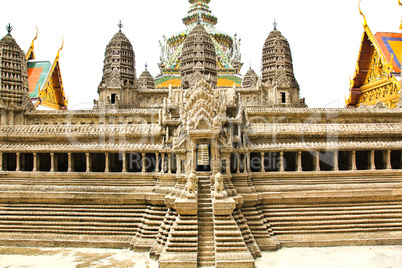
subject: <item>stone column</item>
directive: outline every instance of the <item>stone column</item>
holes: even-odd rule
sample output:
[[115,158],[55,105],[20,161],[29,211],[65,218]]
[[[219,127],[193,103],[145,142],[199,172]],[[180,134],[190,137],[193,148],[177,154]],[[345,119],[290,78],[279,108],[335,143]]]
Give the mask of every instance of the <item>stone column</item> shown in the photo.
[[236,173],[240,173],[240,154],[238,153],[236,153],[236,161],[237,169]]
[[251,170],[251,155],[248,151],[248,153],[246,153],[246,159],[245,157],[246,162],[246,166],[247,172],[249,172],[250,174]]
[[36,172],[37,170],[37,153],[33,153],[33,172]]
[[159,172],[159,153],[155,153],[155,162],[156,160],[155,167],[155,172]]
[[3,153],[0,152],[0,171],[3,171]]
[[105,153],[105,172],[110,172],[110,168],[109,157],[109,153]]
[[391,150],[386,150],[385,155],[385,159],[386,169],[392,169],[391,160]]
[[181,174],[182,167],[181,166],[181,155],[176,155],[176,168],[177,166],[176,172],[177,174]]
[[285,152],[281,151],[279,157],[279,171],[282,172],[284,171],[284,153]]
[[142,153],[142,168],[141,172],[144,173],[146,172],[146,161],[145,157],[146,157],[145,153]]
[[353,170],[357,170],[356,161],[356,151],[352,151],[351,154],[352,152],[350,160],[350,169]]
[[317,151],[315,153],[315,171],[320,171],[320,153],[321,152]]
[[301,158],[302,154],[302,151],[298,151],[297,154],[297,171],[299,172],[303,171],[302,166],[302,156]]
[[20,157],[20,153],[16,153],[16,171],[21,171],[21,164]]
[[376,169],[375,162],[375,151],[373,150],[370,151],[369,160],[370,166],[370,170],[374,170]]
[[[72,154],[70,153],[68,153],[68,172],[72,172],[73,168],[72,158]],[[34,163],[34,169],[36,169],[35,163],[36,161]],[[36,155],[35,153],[34,159],[36,159]]]
[[264,164],[265,160],[264,162],[265,157],[265,153],[263,151],[261,154],[261,161],[260,161],[261,163],[260,168],[260,172],[265,172],[265,168]]
[[340,153],[336,150],[335,152],[334,150],[334,154],[333,158],[334,156],[333,163],[333,170],[335,171],[339,171],[338,155]]
[[165,153],[162,153],[161,156],[161,173],[165,173],[165,163],[166,165],[165,160]]
[[54,153],[50,153],[51,161],[51,165],[50,172],[54,172],[55,170],[55,157]]
[[127,155],[125,151],[123,154],[122,152],[122,172],[125,173],[127,172]]
[[230,153],[226,160],[226,174],[231,174],[231,165],[230,160],[231,162]]
[[196,156],[196,152],[197,148],[195,142],[192,142],[192,149],[191,164],[191,171],[195,173],[196,171],[196,160],[197,162]]
[[91,164],[90,153],[86,153],[86,172],[91,172]]
[[170,152],[168,155],[168,174],[169,174],[173,173],[171,172],[172,166],[172,155]]

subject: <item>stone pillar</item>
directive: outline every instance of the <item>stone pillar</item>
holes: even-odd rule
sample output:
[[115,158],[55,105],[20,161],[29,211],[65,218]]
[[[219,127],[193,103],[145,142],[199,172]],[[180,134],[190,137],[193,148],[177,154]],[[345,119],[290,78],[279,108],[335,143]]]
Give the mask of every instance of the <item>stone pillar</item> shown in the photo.
[[196,150],[197,148],[195,142],[192,142],[192,149],[191,164],[191,171],[195,173],[196,171],[196,160],[197,162],[196,155]]
[[250,174],[251,170],[251,155],[248,151],[248,153],[246,153],[246,160],[245,158],[246,162],[246,166],[247,172],[249,172]]
[[[72,172],[73,170],[72,154],[70,153],[68,153],[68,172]],[[34,169],[36,169],[35,164],[34,162]],[[35,153],[34,159],[36,159],[36,155]]]
[[265,168],[264,164],[265,160],[264,162],[265,157],[265,153],[263,151],[261,154],[261,161],[260,161],[261,163],[260,168],[260,172],[265,172]]
[[237,168],[236,166],[237,170],[236,173],[240,173],[240,154],[238,153],[236,153],[236,162]]
[[336,150],[337,151],[334,151],[333,167],[334,172],[335,171],[339,171],[338,154],[340,153]]
[[320,153],[321,152],[317,151],[315,153],[315,171],[320,171]]
[[21,164],[20,157],[20,153],[16,153],[16,171],[21,171]]
[[155,156],[155,162],[156,160],[155,167],[155,172],[159,172],[159,153],[156,153]]
[[122,172],[125,173],[127,172],[127,155],[125,151],[123,154],[122,152]]
[[230,154],[229,154],[226,160],[226,174],[231,174],[231,165],[230,160],[231,162]]
[[177,167],[176,172],[177,174],[181,174],[182,167],[181,166],[181,155],[176,155],[176,165]]
[[161,173],[165,173],[165,163],[166,165],[165,160],[165,153],[162,153],[161,156]]
[[302,151],[298,151],[297,154],[297,171],[299,172],[303,171],[302,164]]
[[284,171],[284,153],[285,152],[281,151],[279,157],[279,171],[282,172]]
[[144,173],[146,172],[146,158],[144,157],[146,157],[145,153],[142,153],[142,168],[141,172]]
[[370,170],[374,170],[376,169],[375,162],[375,152],[376,151],[372,150],[370,152],[369,158]]
[[37,153],[33,153],[33,172],[36,172],[37,170]]
[[392,169],[391,160],[391,150],[386,150],[385,155],[385,161],[386,169]]
[[91,172],[91,160],[90,153],[86,153],[86,172]]
[[350,169],[353,170],[357,170],[356,161],[356,151],[352,151],[351,154],[352,152],[350,160]]
[[170,152],[168,155],[168,174],[171,174],[172,164],[172,155]]
[[0,152],[0,171],[3,171],[3,153]]
[[105,153],[105,172],[110,172],[110,168],[109,157],[109,153]]
[[55,155],[54,153],[50,153],[51,161],[51,165],[50,172],[54,172],[55,170]]

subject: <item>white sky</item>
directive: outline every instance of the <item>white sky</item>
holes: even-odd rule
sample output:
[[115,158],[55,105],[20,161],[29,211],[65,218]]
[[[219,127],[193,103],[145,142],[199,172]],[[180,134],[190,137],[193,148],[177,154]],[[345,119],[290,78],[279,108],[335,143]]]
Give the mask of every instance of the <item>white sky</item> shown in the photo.
[[[124,26],[123,31],[133,45],[136,56],[137,78],[142,72],[147,61],[148,69],[155,78],[159,73],[159,43],[164,33],[168,37],[185,28],[182,20],[191,6],[187,0],[160,0],[140,1],[116,0],[112,1],[72,0],[67,1],[51,0],[15,0],[2,2],[0,6],[0,37],[7,34],[5,26],[10,22],[14,29],[12,34],[24,52],[28,49],[38,26],[39,34],[35,45],[36,59],[53,61],[64,37],[64,48],[60,54],[60,61],[65,91],[69,99],[69,109],[92,108],[92,100],[98,98],[97,88],[101,80],[105,47],[118,29],[117,24],[121,19]],[[232,35],[238,33],[242,40],[241,47],[243,67],[242,75],[248,70],[250,64],[259,75],[263,43],[273,28],[272,23],[275,18],[278,23],[277,29],[288,39],[292,52],[295,76],[300,85],[301,95],[310,107],[344,107],[344,96],[348,95],[349,79],[353,74],[357,58],[363,31],[363,19],[358,12],[358,0],[343,0],[333,1],[310,0],[211,0],[210,7],[213,14],[218,17],[217,29]],[[362,0],[361,8],[367,19],[372,32],[399,32],[402,9],[396,0]]]

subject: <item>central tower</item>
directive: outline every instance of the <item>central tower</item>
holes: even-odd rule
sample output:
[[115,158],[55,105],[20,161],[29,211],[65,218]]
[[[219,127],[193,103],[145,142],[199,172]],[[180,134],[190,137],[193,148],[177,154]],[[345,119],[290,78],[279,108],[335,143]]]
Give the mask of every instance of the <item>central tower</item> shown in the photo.
[[216,25],[218,21],[217,17],[213,15],[209,7],[210,0],[189,0],[191,6],[187,14],[182,20],[186,27],[183,31],[173,35],[169,38],[163,37],[163,41],[160,41],[160,61],[159,66],[161,73],[156,77],[155,82],[156,87],[163,88],[167,88],[170,84],[174,87],[178,87],[182,86],[180,78],[180,74],[183,57],[183,50],[185,41],[197,24],[201,24],[211,40],[216,55],[217,83],[217,87],[232,87],[234,83],[239,88],[242,80],[240,73],[241,68],[243,64],[241,63],[240,40],[237,35],[231,36],[216,29]]
[[195,26],[186,39],[184,43],[183,48],[181,59],[181,66],[180,70],[181,72],[182,88],[189,88],[191,75],[195,72],[199,72],[203,75],[205,80],[210,83],[213,88],[215,88],[217,84],[217,70],[216,63],[217,65],[215,48],[212,40],[209,35],[199,21],[196,27]]

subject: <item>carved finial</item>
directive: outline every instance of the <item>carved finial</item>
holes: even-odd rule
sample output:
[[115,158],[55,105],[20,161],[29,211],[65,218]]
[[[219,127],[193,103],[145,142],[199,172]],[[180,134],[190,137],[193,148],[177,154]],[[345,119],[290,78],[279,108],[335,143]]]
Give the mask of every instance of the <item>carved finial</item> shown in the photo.
[[6,28],[8,32],[7,36],[8,35],[11,36],[11,32],[13,29],[13,28],[10,23],[6,26]]
[[117,26],[119,27],[119,32],[121,32],[121,30],[124,26],[121,22],[121,20],[120,20]]
[[363,27],[366,28],[368,24],[367,25],[367,21],[365,15],[362,13],[360,5],[361,0],[359,0],[358,4],[359,12],[363,17],[364,18],[364,22]]
[[202,20],[201,11],[200,13],[199,11],[198,16],[199,14],[198,23],[199,25],[203,25],[201,24]]
[[145,69],[147,72],[147,67],[148,67],[147,63],[145,63]]
[[251,60],[249,63],[249,69],[251,70],[252,69]]
[[274,26],[274,30],[278,30],[277,29],[278,22],[277,24],[276,19],[274,19],[273,26]]

